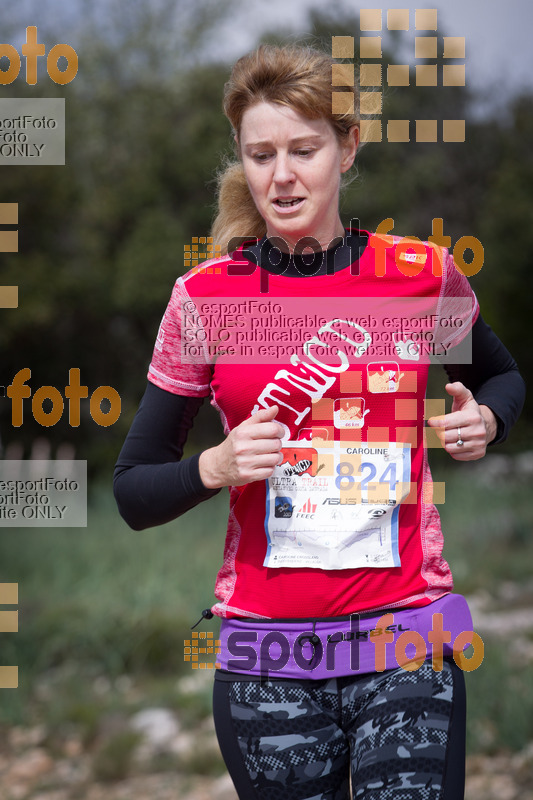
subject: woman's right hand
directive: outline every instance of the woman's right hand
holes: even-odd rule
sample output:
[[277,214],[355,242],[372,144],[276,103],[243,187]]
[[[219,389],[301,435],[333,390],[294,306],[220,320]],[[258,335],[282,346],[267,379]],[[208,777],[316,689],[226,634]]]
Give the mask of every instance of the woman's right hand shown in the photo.
[[281,451],[283,438],[285,431],[281,424],[276,422],[275,418],[280,408],[275,405],[265,409],[262,409],[233,429],[222,443],[201,453],[199,461],[200,477],[206,488],[213,489],[229,486],[240,486],[254,481],[263,480],[271,476],[275,467],[282,463]]

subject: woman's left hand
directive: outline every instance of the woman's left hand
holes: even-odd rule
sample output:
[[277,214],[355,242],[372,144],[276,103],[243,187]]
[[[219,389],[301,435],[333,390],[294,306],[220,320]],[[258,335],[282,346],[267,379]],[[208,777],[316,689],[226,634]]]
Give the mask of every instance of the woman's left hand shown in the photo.
[[441,417],[433,417],[427,420],[428,425],[434,428],[445,450],[455,459],[461,461],[477,460],[485,456],[487,444],[495,438],[497,429],[497,420],[491,409],[487,406],[477,404],[470,390],[464,386],[460,381],[446,384],[445,389],[453,397],[452,412]]

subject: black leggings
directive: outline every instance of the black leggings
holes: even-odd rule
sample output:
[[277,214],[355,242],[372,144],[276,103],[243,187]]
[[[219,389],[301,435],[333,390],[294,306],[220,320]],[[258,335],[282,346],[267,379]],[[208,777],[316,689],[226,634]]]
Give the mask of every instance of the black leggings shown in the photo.
[[409,800],[460,800],[464,798],[466,699],[463,673],[452,660],[445,660],[442,672],[434,671],[430,661],[426,661],[418,670],[410,672],[400,668],[379,673],[322,680],[272,679],[261,681],[225,673],[216,673],[214,692],[214,714],[216,730],[222,754],[241,800]]

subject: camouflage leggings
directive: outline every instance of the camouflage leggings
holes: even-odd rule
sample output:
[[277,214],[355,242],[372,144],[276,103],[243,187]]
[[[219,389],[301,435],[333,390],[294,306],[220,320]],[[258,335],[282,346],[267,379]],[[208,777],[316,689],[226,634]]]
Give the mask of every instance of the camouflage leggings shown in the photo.
[[214,694],[215,725],[222,753],[241,800],[450,800],[461,800],[464,796],[465,691],[463,674],[453,661],[444,660],[444,670],[436,673],[428,660],[417,671],[409,672],[400,668],[374,674],[334,678],[319,681],[290,679],[238,680],[230,673],[217,673]]

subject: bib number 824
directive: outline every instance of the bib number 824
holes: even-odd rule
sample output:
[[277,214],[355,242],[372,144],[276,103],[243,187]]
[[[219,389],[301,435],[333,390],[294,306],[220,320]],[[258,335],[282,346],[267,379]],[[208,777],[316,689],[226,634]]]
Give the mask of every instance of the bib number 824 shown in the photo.
[[[335,480],[336,487],[341,491],[346,491],[350,490],[355,482],[359,482],[360,489],[364,491],[368,489],[368,483],[372,481],[376,478],[378,470],[374,464],[370,462],[364,462],[359,465],[358,470],[359,475],[354,476],[354,466],[349,462],[340,462],[337,466],[337,476]],[[381,484],[388,483],[392,491],[398,482],[396,478],[396,464],[392,463],[387,465],[381,476],[376,480]]]

